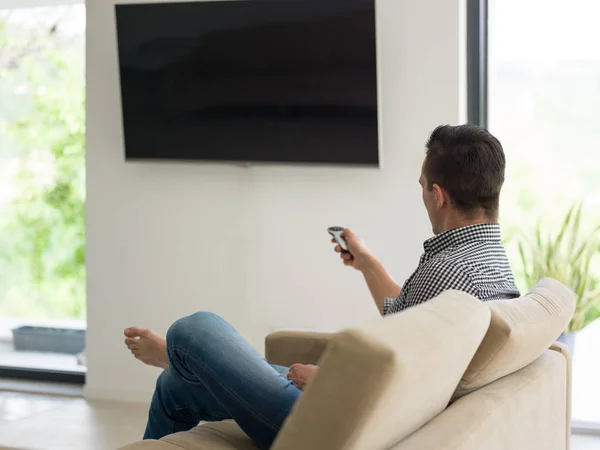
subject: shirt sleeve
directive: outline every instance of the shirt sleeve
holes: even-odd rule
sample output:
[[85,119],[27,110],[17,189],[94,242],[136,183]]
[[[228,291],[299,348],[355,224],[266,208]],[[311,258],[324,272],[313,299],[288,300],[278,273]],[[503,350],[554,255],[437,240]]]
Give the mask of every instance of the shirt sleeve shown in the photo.
[[472,279],[471,275],[459,264],[453,261],[441,260],[435,260],[430,263],[425,265],[414,278],[407,292],[404,304],[406,308],[420,304],[436,297],[446,290],[456,290],[464,292],[477,297],[478,290]]
[[383,307],[383,316],[387,315],[390,311],[390,310],[396,301],[399,301],[400,295],[397,298],[389,297],[384,298]]

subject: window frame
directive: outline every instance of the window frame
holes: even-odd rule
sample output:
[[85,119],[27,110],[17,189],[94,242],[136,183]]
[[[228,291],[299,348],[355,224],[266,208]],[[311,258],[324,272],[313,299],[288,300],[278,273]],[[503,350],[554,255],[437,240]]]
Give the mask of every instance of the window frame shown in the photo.
[[467,32],[467,114],[469,123],[487,128],[488,122],[487,108],[488,106],[488,0],[467,0],[467,6],[466,10],[467,18],[466,22]]
[[[4,366],[0,365],[0,379],[6,378],[24,380],[43,382],[52,382],[67,383],[81,385],[85,385],[86,374],[81,372],[22,367]],[[0,10],[17,9],[24,9],[40,7],[64,6],[85,4],[85,0],[0,0]]]

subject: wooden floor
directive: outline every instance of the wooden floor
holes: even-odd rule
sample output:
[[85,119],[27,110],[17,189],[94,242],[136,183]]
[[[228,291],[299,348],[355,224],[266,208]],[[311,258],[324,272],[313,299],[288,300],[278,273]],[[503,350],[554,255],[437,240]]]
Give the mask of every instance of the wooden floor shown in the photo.
[[5,447],[17,449],[48,450],[52,449],[103,450],[114,450],[124,445],[140,439],[145,426],[147,411],[147,406],[112,402],[88,402],[81,398],[7,392],[0,392],[0,448]]
[[[36,450],[114,450],[124,445],[138,440],[143,432],[148,406],[113,402],[89,402],[81,398],[65,396],[0,391],[0,448]],[[600,437],[574,436],[572,450],[600,450]]]

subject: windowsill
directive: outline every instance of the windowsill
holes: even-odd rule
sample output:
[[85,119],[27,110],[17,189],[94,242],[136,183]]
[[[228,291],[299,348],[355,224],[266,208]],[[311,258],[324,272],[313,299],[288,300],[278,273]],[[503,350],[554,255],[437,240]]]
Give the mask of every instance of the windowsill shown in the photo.
[[27,393],[32,393],[46,395],[73,397],[83,397],[83,385],[74,384],[47,382],[34,381],[11,379],[0,379],[0,391],[5,391]]
[[12,329],[25,325],[63,328],[86,329],[86,322],[82,320],[61,320],[0,318],[0,366],[5,367],[54,371],[63,371],[86,374],[86,367],[79,364],[77,356],[70,354],[27,351],[18,351],[14,349],[12,342]]

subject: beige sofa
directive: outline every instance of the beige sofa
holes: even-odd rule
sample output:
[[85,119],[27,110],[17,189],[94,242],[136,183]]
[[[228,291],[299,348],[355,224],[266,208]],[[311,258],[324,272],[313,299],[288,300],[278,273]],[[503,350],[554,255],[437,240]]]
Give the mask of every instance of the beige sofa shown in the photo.
[[[570,359],[565,346],[554,343],[572,315],[575,301],[573,292],[554,280],[544,279],[522,299],[483,303],[464,293],[449,291],[426,303],[362,327],[334,334],[278,332],[266,338],[266,358],[274,364],[317,363],[322,367],[293,409],[273,445],[272,450],[502,450],[566,450],[569,445],[570,401]],[[157,441],[142,441],[124,448],[128,450],[256,450],[255,446],[233,421],[203,424],[187,432],[174,434]]]

